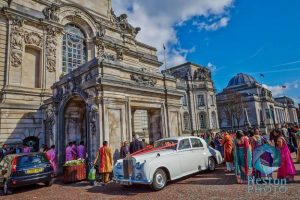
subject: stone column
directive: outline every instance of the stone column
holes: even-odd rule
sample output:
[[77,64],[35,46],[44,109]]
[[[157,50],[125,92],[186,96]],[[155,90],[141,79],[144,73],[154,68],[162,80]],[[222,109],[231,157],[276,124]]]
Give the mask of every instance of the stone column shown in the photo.
[[127,118],[128,118],[126,122],[127,122],[127,125],[128,129],[127,127],[128,133],[127,131],[127,136],[126,140],[131,141],[132,141],[133,126],[132,122],[133,123],[132,119],[133,117],[131,107],[131,101],[132,100],[128,99],[127,104]]

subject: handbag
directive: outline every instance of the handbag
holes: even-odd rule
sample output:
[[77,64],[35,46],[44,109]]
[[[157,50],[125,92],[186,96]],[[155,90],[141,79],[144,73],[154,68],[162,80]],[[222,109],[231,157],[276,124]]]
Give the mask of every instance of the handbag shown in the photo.
[[91,168],[89,171],[88,178],[89,181],[95,181],[96,179],[96,169],[95,168]]

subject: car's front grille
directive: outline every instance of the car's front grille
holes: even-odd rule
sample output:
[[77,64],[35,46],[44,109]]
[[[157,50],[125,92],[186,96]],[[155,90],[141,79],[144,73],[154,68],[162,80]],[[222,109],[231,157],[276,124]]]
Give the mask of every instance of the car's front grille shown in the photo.
[[126,179],[130,179],[128,178],[133,177],[134,171],[134,159],[130,157],[128,158],[123,159],[123,168],[124,178]]

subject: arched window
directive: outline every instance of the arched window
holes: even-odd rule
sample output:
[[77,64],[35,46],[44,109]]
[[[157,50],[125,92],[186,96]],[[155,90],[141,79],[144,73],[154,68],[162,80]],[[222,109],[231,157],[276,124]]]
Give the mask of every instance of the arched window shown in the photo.
[[206,123],[206,113],[202,113],[204,112],[200,113],[199,114],[200,128],[202,129],[206,129],[207,128]]
[[190,125],[190,120],[189,113],[187,112],[185,112],[183,116],[184,124],[184,130],[191,130]]
[[86,63],[86,49],[85,36],[83,32],[76,26],[71,24],[67,24],[64,29],[65,33],[63,37],[63,62],[62,69],[64,73],[68,73],[83,64]]

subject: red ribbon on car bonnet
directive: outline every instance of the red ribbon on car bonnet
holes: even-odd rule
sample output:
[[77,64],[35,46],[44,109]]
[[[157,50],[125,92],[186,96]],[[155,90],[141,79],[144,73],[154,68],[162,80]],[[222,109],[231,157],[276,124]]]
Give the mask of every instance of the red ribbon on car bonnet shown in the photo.
[[147,153],[152,152],[154,151],[163,149],[175,146],[178,144],[176,143],[174,144],[168,144],[164,146],[155,148],[153,146],[149,145],[148,144],[145,148],[131,154],[128,156],[134,156]]

